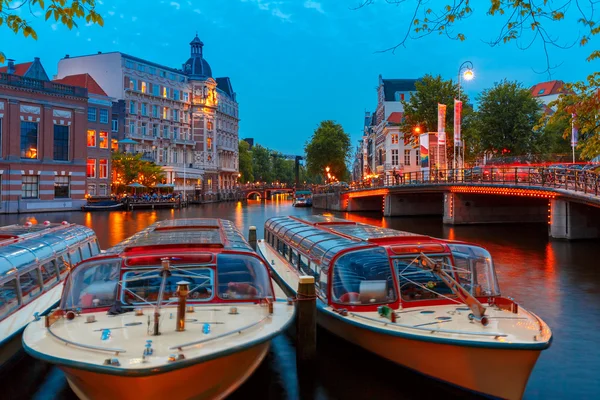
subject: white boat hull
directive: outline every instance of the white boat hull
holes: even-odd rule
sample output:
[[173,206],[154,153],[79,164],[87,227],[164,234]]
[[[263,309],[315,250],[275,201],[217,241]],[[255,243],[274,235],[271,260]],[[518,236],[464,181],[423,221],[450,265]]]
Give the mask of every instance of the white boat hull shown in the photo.
[[120,399],[192,399],[203,400],[222,399],[237,389],[258,367],[268,352],[270,342],[266,342],[236,353],[165,373],[140,377],[129,377],[125,375],[113,375],[65,367],[60,367],[66,374],[69,385],[78,397],[83,400]]

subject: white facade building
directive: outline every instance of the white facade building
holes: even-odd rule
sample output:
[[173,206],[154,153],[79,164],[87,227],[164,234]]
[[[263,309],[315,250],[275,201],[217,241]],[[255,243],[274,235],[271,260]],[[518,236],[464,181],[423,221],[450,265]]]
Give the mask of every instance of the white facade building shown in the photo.
[[176,190],[195,191],[201,195],[225,194],[235,189],[238,173],[238,104],[229,77],[213,78],[211,68],[203,56],[203,44],[197,35],[190,44],[190,57],[180,70],[118,52],[104,53],[75,57],[67,56],[59,61],[57,78],[79,73],[89,73],[110,96],[118,100],[113,109],[112,131],[115,139],[132,143],[127,147],[144,154],[144,159],[150,160],[161,166],[166,176],[166,183],[174,184]]

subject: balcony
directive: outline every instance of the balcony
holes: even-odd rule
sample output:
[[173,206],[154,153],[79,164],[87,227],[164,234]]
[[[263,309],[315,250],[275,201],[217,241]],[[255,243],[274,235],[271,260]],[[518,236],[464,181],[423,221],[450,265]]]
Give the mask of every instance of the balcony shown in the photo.
[[86,88],[84,88],[60,84],[50,81],[46,81],[23,77],[16,75],[4,73],[0,73],[0,84],[37,90],[59,94],[81,97],[88,97],[88,92]]

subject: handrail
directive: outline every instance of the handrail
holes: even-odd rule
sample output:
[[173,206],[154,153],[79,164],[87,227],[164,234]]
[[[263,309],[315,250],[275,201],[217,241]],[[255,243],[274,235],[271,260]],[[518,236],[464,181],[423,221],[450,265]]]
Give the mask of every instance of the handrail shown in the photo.
[[[370,183],[359,183],[349,186],[347,190],[355,190],[388,187],[400,187],[436,184],[475,184],[523,186],[565,190],[582,193],[596,197],[600,197],[600,172],[570,168],[544,167],[518,167],[512,166],[500,167],[494,166],[490,167],[484,166],[461,169],[447,169],[411,172],[404,173],[398,172],[395,176],[391,174],[377,178],[372,179]],[[339,192],[346,190],[339,186],[321,186],[316,188],[315,193]]]
[[114,353],[117,355],[120,353],[124,353],[127,351],[123,349],[118,349],[107,348],[96,346],[87,345],[79,343],[74,342],[63,338],[52,332],[51,326],[47,328],[47,329],[50,334],[55,338],[63,342],[68,345],[71,345],[87,349]]
[[453,330],[437,329],[430,329],[411,325],[401,324],[387,320],[383,321],[378,319],[364,316],[353,313],[349,313],[349,315],[368,320],[381,323],[381,324],[418,330],[426,331],[432,333],[446,333],[467,335],[478,336],[501,337],[507,337],[507,334],[491,332],[469,332]]
[[189,347],[214,340],[232,335],[236,333],[240,333],[245,330],[249,329],[263,322],[271,316],[268,315],[256,322],[238,329],[208,338],[186,343],[185,344],[169,347],[169,350],[181,349],[185,347]]

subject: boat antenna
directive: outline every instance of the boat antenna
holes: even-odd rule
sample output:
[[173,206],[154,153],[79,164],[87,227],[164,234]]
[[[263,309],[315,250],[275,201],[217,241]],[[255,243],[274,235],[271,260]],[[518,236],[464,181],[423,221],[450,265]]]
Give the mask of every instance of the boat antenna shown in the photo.
[[470,308],[472,313],[469,315],[469,319],[479,322],[485,326],[489,323],[488,319],[485,315],[486,308],[468,291],[463,287],[449,274],[443,270],[441,261],[434,261],[423,253],[421,253],[417,258],[418,261],[417,265],[421,268],[431,272],[437,276],[451,289],[454,294]]
[[162,301],[167,279],[171,275],[170,257],[161,258],[161,265],[162,269],[160,273],[162,277],[161,283],[158,295],[154,313],[154,320],[153,335],[160,335],[159,329],[160,317],[160,312]]

